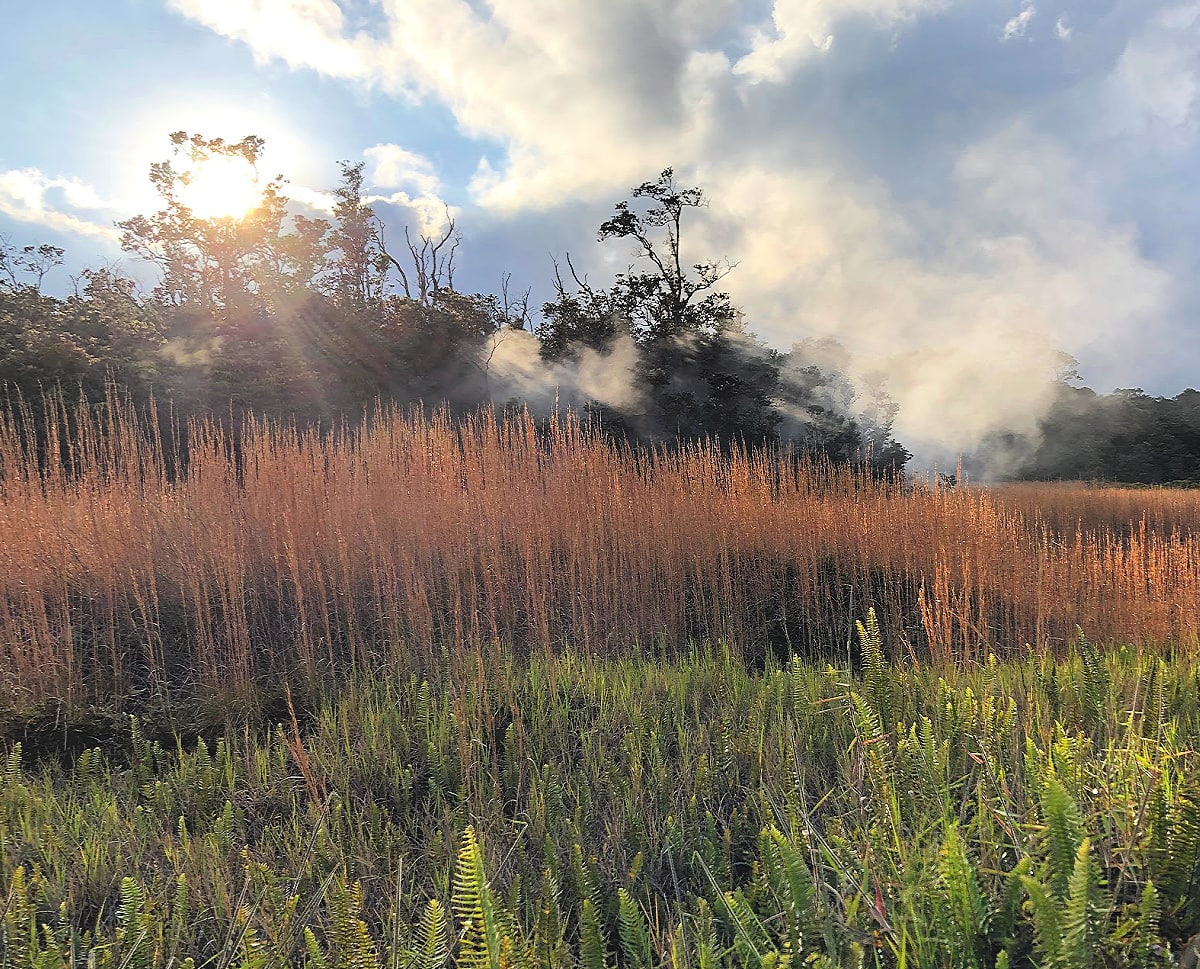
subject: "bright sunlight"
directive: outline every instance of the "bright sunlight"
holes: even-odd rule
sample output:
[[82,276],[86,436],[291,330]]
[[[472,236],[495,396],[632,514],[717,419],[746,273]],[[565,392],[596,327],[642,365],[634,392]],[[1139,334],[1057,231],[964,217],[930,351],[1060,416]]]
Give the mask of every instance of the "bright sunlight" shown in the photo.
[[241,218],[260,204],[262,197],[262,188],[256,170],[246,159],[239,156],[211,155],[191,170],[187,184],[180,187],[180,201],[189,207],[197,217],[205,219],[222,218]]

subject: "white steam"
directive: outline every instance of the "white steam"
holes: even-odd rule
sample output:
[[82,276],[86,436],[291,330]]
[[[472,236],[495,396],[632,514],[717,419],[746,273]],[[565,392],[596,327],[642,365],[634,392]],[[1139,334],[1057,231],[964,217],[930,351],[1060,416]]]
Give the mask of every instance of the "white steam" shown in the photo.
[[482,367],[487,377],[489,397],[498,404],[514,398],[527,403],[534,411],[544,413],[557,406],[578,409],[589,403],[597,403],[625,411],[634,407],[640,395],[633,376],[637,361],[637,346],[626,334],[616,338],[607,352],[599,352],[586,347],[578,347],[572,359],[546,363],[539,355],[539,341],[526,330],[504,329],[493,335],[484,350]]

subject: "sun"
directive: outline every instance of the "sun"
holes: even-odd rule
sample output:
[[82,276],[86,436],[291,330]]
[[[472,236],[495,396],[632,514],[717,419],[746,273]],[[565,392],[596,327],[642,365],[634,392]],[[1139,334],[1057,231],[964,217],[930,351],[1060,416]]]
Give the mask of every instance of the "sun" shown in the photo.
[[200,219],[241,218],[262,203],[263,187],[254,166],[241,156],[212,155],[198,163],[188,172],[188,182],[179,188],[179,200]]

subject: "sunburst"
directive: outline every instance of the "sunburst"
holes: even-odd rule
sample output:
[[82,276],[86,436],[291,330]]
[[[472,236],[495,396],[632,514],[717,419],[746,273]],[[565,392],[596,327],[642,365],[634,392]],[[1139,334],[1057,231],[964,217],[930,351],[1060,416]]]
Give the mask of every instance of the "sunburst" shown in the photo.
[[187,175],[187,182],[180,187],[179,200],[191,210],[195,216],[204,219],[241,218],[261,204],[263,189],[254,166],[242,157],[214,155],[199,162]]

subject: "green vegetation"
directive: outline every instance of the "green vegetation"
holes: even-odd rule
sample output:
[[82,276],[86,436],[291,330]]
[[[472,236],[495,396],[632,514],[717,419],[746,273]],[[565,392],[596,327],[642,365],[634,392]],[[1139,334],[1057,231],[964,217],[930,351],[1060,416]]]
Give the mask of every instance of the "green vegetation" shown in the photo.
[[731,649],[603,659],[569,652],[518,658],[506,651],[449,653],[425,670],[391,669],[259,715],[235,715],[205,739],[151,740],[157,728],[132,718],[100,748],[56,756],[13,745],[0,784],[0,967],[39,966],[378,966],[751,966],[1070,967],[1171,965],[1200,923],[1200,661],[1129,649],[1103,653],[1083,640],[1061,661],[1035,654],[968,665],[889,664],[870,616],[849,669],[792,659],[753,670]]

